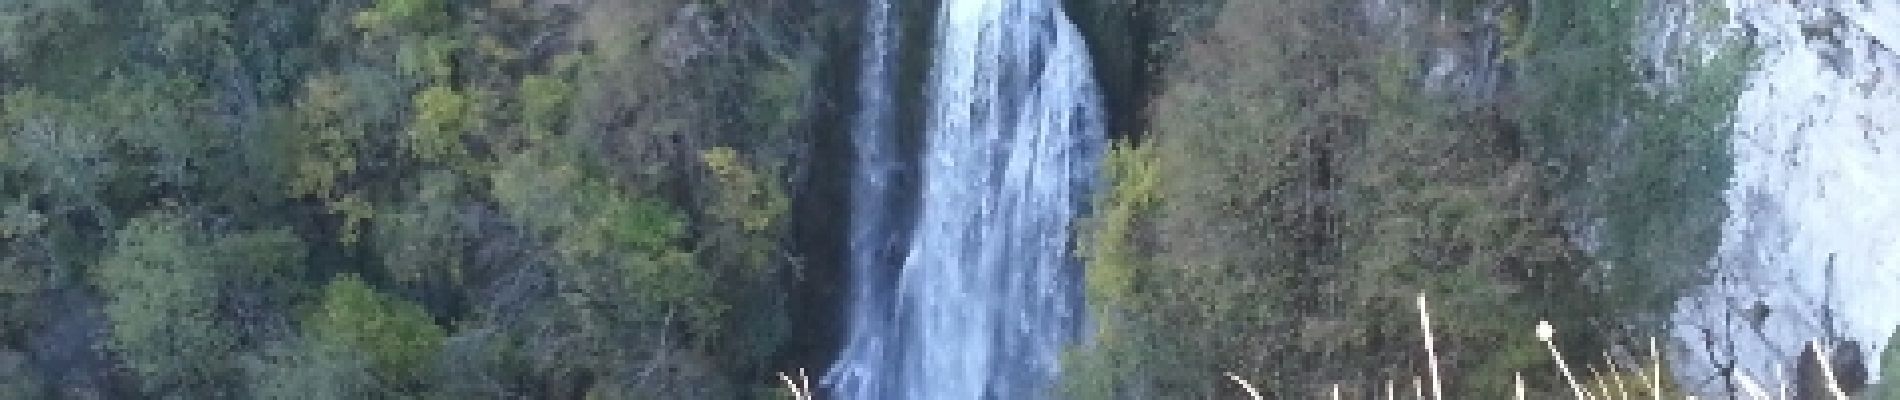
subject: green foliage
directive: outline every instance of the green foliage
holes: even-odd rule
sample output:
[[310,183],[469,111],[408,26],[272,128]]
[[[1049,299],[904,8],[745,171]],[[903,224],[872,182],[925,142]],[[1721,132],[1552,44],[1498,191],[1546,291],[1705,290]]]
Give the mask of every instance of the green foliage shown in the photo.
[[289,189],[292,195],[307,195],[329,197],[342,190],[343,181],[358,168],[363,146],[364,127],[349,120],[351,110],[349,94],[338,77],[327,76],[314,78],[307,82],[301,105],[292,118],[291,132],[285,134],[292,141],[285,153],[295,158]]
[[[0,356],[100,314],[111,329],[102,339],[60,338],[58,349],[97,339],[108,360],[76,366],[97,379],[71,393],[141,393],[150,397],[352,398],[450,393],[472,397],[724,397],[777,361],[793,322],[786,315],[792,171],[802,171],[828,55],[816,35],[847,11],[784,2],[728,4],[695,16],[718,31],[718,50],[679,58],[660,41],[685,1],[558,2],[137,0],[132,2],[0,0]],[[96,292],[100,310],[48,311],[46,305],[88,307]],[[443,367],[443,352],[478,363]]]
[[146,20],[153,24],[148,29],[155,33],[157,49],[170,60],[183,66],[199,68],[222,66],[213,63],[229,60],[234,54],[230,42],[235,34],[233,23],[228,17],[236,6],[226,0],[145,0],[141,11],[147,14]]
[[[1358,394],[1387,379],[1413,375],[1422,368],[1414,296],[1427,293],[1435,304],[1434,327],[1445,368],[1458,374],[1448,391],[1502,396],[1513,371],[1535,371],[1549,364],[1527,332],[1539,320],[1592,328],[1614,323],[1586,280],[1592,265],[1561,231],[1562,212],[1543,191],[1544,178],[1524,150],[1517,126],[1493,113],[1446,108],[1415,88],[1404,57],[1361,40],[1363,28],[1329,22],[1328,16],[1354,12],[1346,4],[1298,1],[1284,3],[1228,2],[1204,34],[1187,44],[1153,107],[1153,130],[1146,143],[1119,146],[1109,157],[1105,174],[1111,181],[1082,246],[1091,267],[1086,277],[1098,328],[1091,344],[1069,356],[1065,387],[1080,398],[1203,398],[1237,396],[1222,374],[1246,376],[1273,397],[1308,397],[1339,383]],[[1565,337],[1566,345],[1593,346],[1596,341]]]
[[62,214],[83,212],[116,224],[119,218],[150,208],[155,202],[148,199],[169,195],[247,205],[230,210],[239,214],[270,206],[278,189],[274,174],[249,168],[269,155],[245,153],[244,141],[211,124],[206,99],[186,78],[154,73],[104,84],[100,92],[74,98],[64,98],[31,89],[5,94],[6,147],[16,154],[4,163],[15,173],[17,193],[48,197],[56,202],[42,211]]
[[[685,232],[685,222],[675,209],[657,201],[625,195],[609,183],[584,173],[583,169],[568,162],[547,159],[561,156],[526,153],[510,157],[492,178],[494,194],[505,212],[547,241],[567,277],[578,285],[570,300],[577,305],[626,305],[622,312],[653,313],[675,306],[705,302],[701,295],[711,282],[708,275],[692,266],[692,255],[675,247]],[[688,306],[686,315],[703,327],[720,312],[719,306]],[[615,299],[639,300],[630,302]]]
[[356,27],[374,32],[408,31],[429,32],[445,28],[449,22],[447,13],[449,2],[442,0],[377,0],[373,6],[356,14],[353,21]]
[[340,242],[353,243],[359,239],[362,223],[374,215],[374,177],[389,175],[401,158],[386,149],[399,147],[399,135],[382,128],[393,124],[402,101],[389,97],[397,94],[390,86],[397,84],[393,77],[376,70],[356,69],[343,74],[328,74],[314,77],[307,81],[297,107],[289,113],[287,126],[282,127],[282,149],[287,167],[287,195],[294,198],[307,198],[319,201],[328,212],[341,218]]
[[250,385],[249,398],[279,400],[305,399],[316,400],[338,400],[370,398],[384,392],[377,382],[377,376],[362,352],[335,346],[314,345],[308,342],[296,341],[275,344],[263,350],[261,355],[247,359],[245,369]]
[[45,215],[29,208],[24,201],[15,201],[0,207],[0,342],[17,342],[43,314],[34,300],[36,293],[54,286],[60,276],[58,266],[54,265],[52,227]]
[[[681,356],[672,348],[708,348],[720,334],[729,303],[716,290],[715,271],[701,264],[695,254],[684,248],[687,223],[681,213],[666,203],[622,193],[617,186],[571,163],[571,154],[535,151],[511,156],[495,173],[490,183],[503,212],[526,229],[551,256],[545,259],[562,289],[554,306],[558,318],[544,322],[563,327],[564,332],[555,338],[533,337],[529,340],[553,340],[569,357],[540,363],[555,377],[573,369],[612,370],[621,364],[654,357],[668,359]],[[601,382],[599,390],[623,391],[635,388],[619,386],[622,382]],[[681,371],[655,378],[690,377],[700,373]],[[726,349],[740,355],[740,349]],[[674,332],[686,333],[681,339]]]
[[219,289],[215,270],[205,263],[189,236],[194,234],[180,217],[157,215],[133,220],[116,235],[114,248],[99,267],[99,285],[110,299],[105,311],[112,324],[111,347],[122,354],[130,368],[143,377],[148,390],[164,390],[175,386],[208,387],[216,377],[229,373],[223,357],[236,351],[236,340],[216,315]]
[[407,76],[429,82],[443,83],[450,81],[454,72],[454,57],[457,52],[464,50],[464,43],[456,38],[444,36],[424,36],[422,37],[404,37],[395,51],[397,65]]
[[[762,133],[784,135],[797,127],[810,111],[807,106],[810,102],[807,98],[814,84],[814,72],[808,69],[810,64],[791,60],[778,60],[769,68],[765,68],[754,81],[753,114],[749,118]],[[784,138],[748,138],[747,142],[770,143],[782,142]]]
[[0,60],[5,60],[13,73],[18,73],[27,82],[39,83],[42,90],[61,91],[93,87],[98,74],[108,69],[124,36],[116,35],[122,27],[113,22],[94,0],[18,0],[0,3]]
[[561,131],[561,122],[565,121],[571,110],[575,90],[572,84],[560,78],[548,76],[530,76],[523,79],[518,90],[522,105],[521,117],[529,142],[540,142],[557,132]]
[[[794,190],[834,101],[817,97],[840,85],[832,69],[852,10],[829,2],[531,1],[368,0],[339,2],[199,0],[0,0],[0,324],[0,346],[16,346],[48,328],[42,303],[57,293],[98,293],[111,331],[102,347],[154,397],[361,398],[439,390],[464,397],[724,398],[782,365],[793,329],[788,288],[809,285],[791,248]],[[1277,394],[1309,394],[1310,385],[1390,377],[1417,365],[1407,300],[1423,291],[1441,305],[1448,366],[1488,378],[1542,362],[1521,331],[1529,320],[1562,315],[1578,332],[1602,327],[1604,312],[1668,299],[1649,285],[1694,274],[1657,265],[1698,265],[1710,245],[1725,173],[1722,126],[1746,53],[1689,66],[1669,96],[1641,88],[1632,34],[1641,8],[1625,2],[1544,2],[1503,17],[1511,60],[1526,84],[1493,110],[1446,110],[1412,91],[1410,56],[1376,50],[1347,16],[1363,13],[1348,2],[1068,0],[1064,4],[1086,34],[1118,128],[1134,130],[1153,117],[1149,141],[1118,144],[1104,170],[1111,182],[1081,248],[1098,332],[1065,372],[1081,398],[1189,398],[1227,395],[1221,371],[1262,378]],[[1620,267],[1599,278],[1557,226],[1561,209],[1606,216],[1603,257]],[[0,352],[0,395],[39,391],[15,352]],[[927,54],[929,14],[906,6],[912,52]],[[1461,378],[1484,394],[1498,382]],[[690,34],[693,26],[717,27],[711,38]]]
[[[674,174],[692,167],[689,156],[698,148],[684,148],[681,144],[701,132],[720,133],[736,114],[718,114],[715,102],[690,100],[715,88],[690,85],[687,74],[701,71],[668,68],[657,37],[665,27],[667,17],[679,3],[665,2],[604,2],[579,22],[577,29],[591,39],[609,46],[596,46],[578,59],[573,78],[575,108],[570,130],[581,132],[570,145],[579,145],[601,160],[612,160],[619,168],[613,172],[631,187],[643,190],[653,190]],[[734,91],[746,93],[744,97],[736,97],[731,104],[748,104],[755,94],[749,91]]]
[[47,42],[59,39],[77,39],[85,37],[80,35],[65,35],[65,29],[88,27],[98,23],[102,18],[95,6],[86,1],[41,0],[37,1],[12,1],[0,6],[0,56],[9,59],[19,59],[54,46]]
[[[1089,227],[1090,239],[1082,245],[1089,266],[1085,276],[1088,297],[1101,310],[1138,306],[1124,303],[1134,300],[1138,286],[1136,280],[1146,266],[1140,264],[1146,241],[1153,238],[1135,237],[1149,222],[1142,217],[1152,215],[1159,200],[1159,170],[1155,164],[1156,154],[1153,146],[1140,146],[1121,141],[1110,151],[1104,163],[1103,179],[1114,184],[1105,194],[1099,197],[1097,215]],[[1101,319],[1114,320],[1113,315]]]
[[1881,368],[1881,373],[1876,384],[1868,389],[1871,394],[1870,399],[1893,399],[1900,398],[1900,329],[1896,329],[1895,333],[1891,336],[1884,347],[1884,352],[1880,355],[1879,364]]
[[467,235],[457,221],[459,207],[463,205],[457,191],[461,184],[459,176],[446,172],[437,171],[423,174],[415,198],[400,207],[377,214],[374,219],[375,233],[373,241],[381,251],[381,260],[392,277],[399,281],[416,282],[428,279],[440,279],[460,284],[466,279],[460,257],[460,250]]
[[415,157],[424,162],[452,164],[462,162],[469,157],[465,142],[468,135],[478,117],[471,114],[474,110],[473,101],[467,94],[442,86],[430,86],[415,95],[416,118],[409,133],[409,146]]
[[36,371],[32,370],[25,353],[6,351],[0,351],[0,399],[12,400],[16,399],[20,400],[42,398],[46,395],[45,386],[41,381]]
[[[744,292],[769,293],[786,279],[785,268],[789,262],[780,246],[791,202],[772,170],[749,163],[737,150],[719,147],[701,152],[701,160],[710,173],[711,199],[701,202],[699,211],[709,218],[702,226],[698,257],[704,266],[711,269],[722,286]],[[743,296],[723,295],[723,300],[731,310],[722,323],[720,345],[740,350],[732,353],[732,364],[753,368],[763,367],[767,359],[789,334],[783,297],[777,296]]]
[[[134,219],[114,235],[113,245],[97,269],[97,284],[108,300],[103,310],[112,327],[109,344],[142,379],[147,390],[156,393],[220,393],[234,366],[230,362],[232,355],[242,350],[243,337],[224,309],[230,298],[242,294],[283,295],[273,284],[287,278],[302,263],[303,249],[297,239],[277,230],[216,237],[198,229],[184,216],[162,212]],[[269,307],[270,302],[248,304],[253,307]]]
[[31,174],[37,187],[20,188],[35,194],[50,196],[69,208],[104,208],[103,199],[97,198],[117,171],[108,152],[113,140],[92,113],[84,112],[87,105],[60,100],[33,90],[24,90],[7,94],[3,102],[5,109],[6,144],[11,156],[4,160],[10,169]]
[[557,239],[556,252],[566,257],[577,260],[601,256],[619,251],[653,252],[668,249],[684,232],[683,222],[676,212],[657,202],[625,195],[612,185],[587,173],[583,167],[561,160],[562,156],[524,153],[511,156],[492,177],[494,195],[504,209],[527,227]]
[[712,208],[713,214],[719,218],[736,223],[746,233],[761,233],[779,224],[778,219],[784,215],[789,207],[789,201],[782,193],[775,191],[766,178],[743,161],[735,150],[721,147],[708,150],[702,153],[702,160],[714,175],[719,195]]
[[[443,346],[445,333],[422,308],[412,303],[378,292],[355,275],[344,275],[324,287],[320,310],[309,317],[306,323],[310,336],[318,345],[353,350],[365,356],[375,375],[391,387],[407,387],[418,383],[429,374],[428,369]],[[318,351],[336,351],[325,347]]]
[[[1629,308],[1666,312],[1680,291],[1703,281],[1707,263],[1719,239],[1720,222],[1727,215],[1722,196],[1730,174],[1728,119],[1752,56],[1739,45],[1717,50],[1711,57],[1659,54],[1671,60],[1643,60],[1635,47],[1643,11],[1652,7],[1584,2],[1573,2],[1535,6],[1527,16],[1520,60],[1514,64],[1523,70],[1523,102],[1507,114],[1527,131],[1532,155],[1547,165],[1542,174],[1550,177],[1548,186],[1563,195],[1566,207],[1601,217],[1599,254],[1610,265],[1611,298]],[[1652,61],[1678,79],[1665,85],[1640,68]]]

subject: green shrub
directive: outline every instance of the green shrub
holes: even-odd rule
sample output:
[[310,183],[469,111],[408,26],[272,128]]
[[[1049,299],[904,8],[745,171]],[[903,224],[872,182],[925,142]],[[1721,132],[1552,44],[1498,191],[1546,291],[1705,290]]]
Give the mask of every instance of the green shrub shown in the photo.
[[[319,345],[358,352],[366,358],[376,375],[392,388],[411,387],[429,376],[429,370],[443,345],[445,333],[421,307],[401,299],[378,292],[356,275],[345,275],[336,279],[324,288],[320,309],[305,320],[308,335]],[[331,348],[319,351],[336,351]]]

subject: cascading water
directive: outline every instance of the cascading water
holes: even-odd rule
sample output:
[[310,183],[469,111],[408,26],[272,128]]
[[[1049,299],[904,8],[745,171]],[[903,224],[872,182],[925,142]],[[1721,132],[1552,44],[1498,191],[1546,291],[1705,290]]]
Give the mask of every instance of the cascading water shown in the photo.
[[849,229],[847,261],[852,282],[848,308],[848,337],[838,363],[826,379],[842,399],[875,399],[887,394],[890,381],[881,374],[897,360],[892,302],[896,255],[901,239],[892,207],[902,201],[895,186],[903,166],[896,135],[895,75],[896,37],[892,4],[887,0],[869,0],[865,16],[865,31],[857,91],[858,111],[852,122],[852,140],[855,162],[850,201],[852,213]]
[[1679,335],[1695,359],[1684,365],[1714,376],[1728,362],[1759,380],[1788,375],[1773,368],[1791,365],[1805,341],[1835,337],[1856,341],[1872,363],[1900,319],[1900,242],[1900,166],[1900,25],[1900,3],[1876,1],[1731,0],[1728,5],[1740,32],[1747,32],[1762,53],[1734,112],[1734,177],[1726,197],[1730,210],[1718,256],[1718,282],[1678,311]]
[[[913,233],[897,236],[887,207],[895,166],[891,103],[892,10],[886,0],[873,0],[864,65],[863,104],[855,134],[859,160],[852,232],[853,303],[846,346],[826,382],[838,397],[850,399],[1034,399],[1044,397],[1057,372],[1060,350],[1076,336],[1082,317],[1078,264],[1071,256],[1071,225],[1086,200],[1104,140],[1097,90],[1082,38],[1054,0],[944,0],[938,14],[925,119],[925,144],[919,159],[922,187]],[[901,258],[887,254],[892,237],[909,237]],[[892,260],[902,258],[894,283],[888,282]]]

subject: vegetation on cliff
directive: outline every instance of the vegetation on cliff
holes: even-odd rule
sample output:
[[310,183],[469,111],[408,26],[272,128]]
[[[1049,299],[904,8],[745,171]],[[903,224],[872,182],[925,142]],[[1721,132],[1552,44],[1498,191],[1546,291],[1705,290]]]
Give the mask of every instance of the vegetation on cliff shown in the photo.
[[727,398],[769,391],[793,330],[788,302],[803,267],[790,250],[790,196],[810,155],[809,138],[824,106],[821,66],[828,62],[842,14],[830,2],[548,1],[353,0],[349,1],[158,1],[24,0],[0,4],[0,183],[4,225],[0,232],[0,361],[6,361],[0,397],[213,398]]
[[[1677,288],[1693,283],[1712,249],[1721,212],[1720,190],[1726,178],[1724,120],[1737,86],[1740,54],[1682,67],[1695,79],[1680,90],[1652,89],[1634,45],[1643,7],[1584,2],[1403,2],[1454,22],[1393,30],[1377,23],[1366,5],[1353,2],[1235,0],[1213,5],[1212,19],[1183,29],[1178,52],[1162,54],[1160,82],[1146,108],[1149,122],[1111,155],[1104,175],[1115,184],[1104,192],[1082,248],[1097,331],[1072,353],[1064,389],[1076,398],[1227,398],[1242,394],[1223,374],[1247,377],[1272,398],[1318,396],[1341,384],[1351,399],[1382,392],[1388,380],[1409,382],[1425,370],[1412,298],[1425,293],[1438,304],[1434,319],[1449,392],[1503,398],[1521,371],[1538,393],[1565,393],[1544,348],[1529,332],[1540,320],[1553,322],[1582,364],[1601,362],[1601,350],[1624,348],[1660,331],[1655,321]],[[1498,89],[1474,95],[1430,85],[1433,47],[1509,48],[1486,57],[1510,80]],[[1487,29],[1505,32],[1498,42],[1473,41]]]
[[[0,398],[761,398],[779,396],[775,372],[822,369],[832,347],[842,266],[826,237],[843,235],[848,210],[837,202],[850,167],[835,117],[848,109],[859,2],[763,0],[16,0],[0,2]],[[1413,298],[1430,295],[1449,392],[1501,398],[1521,371],[1540,395],[1566,392],[1530,327],[1551,320],[1582,366],[1658,333],[1657,316],[1682,288],[1697,281],[1715,243],[1727,168],[1724,126],[1748,54],[1718,53],[1658,68],[1636,44],[1649,2],[1472,0],[1388,1],[1449,18],[1390,31],[1362,2],[1321,0],[1063,1],[1088,39],[1117,140],[1076,252],[1085,262],[1091,330],[1068,356],[1063,391],[1082,399],[1239,398],[1227,374],[1243,376],[1277,399],[1315,396],[1336,385],[1371,394],[1423,370]],[[1426,51],[1436,46],[1483,48],[1505,83],[1476,97],[1431,89]],[[900,113],[921,110],[933,1],[901,3]]]

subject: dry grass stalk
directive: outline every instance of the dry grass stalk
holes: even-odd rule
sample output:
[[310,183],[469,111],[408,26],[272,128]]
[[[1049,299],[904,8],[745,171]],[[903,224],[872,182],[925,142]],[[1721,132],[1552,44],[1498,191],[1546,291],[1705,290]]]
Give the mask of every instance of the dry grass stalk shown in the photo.
[[813,394],[809,380],[802,368],[797,371],[798,379],[794,380],[792,377],[782,373],[776,374],[781,381],[792,394],[795,400],[814,400]]
[[1227,376],[1241,386],[1253,400],[1262,400],[1263,398],[1254,386],[1247,381],[1231,373],[1227,373]]
[[1611,400],[1611,394],[1608,386],[1603,383],[1603,379],[1607,376],[1593,364],[1587,364],[1586,368],[1590,375],[1594,380],[1590,387],[1586,389],[1593,398],[1600,398],[1604,400]]
[[1574,395],[1578,399],[1588,400],[1592,398],[1579,382],[1564,360],[1561,353],[1554,344],[1555,329],[1546,321],[1540,321],[1535,330],[1536,336],[1544,343],[1556,362],[1563,376],[1571,387]]
[[[1549,351],[1576,398],[1582,400],[1630,400],[1630,391],[1639,385],[1624,382],[1624,369],[1618,367],[1607,352],[1604,356],[1606,369],[1600,371],[1596,365],[1585,366],[1596,380],[1590,388],[1581,383],[1566,362],[1554,343],[1555,329],[1548,321],[1540,321],[1534,333]],[[1424,341],[1428,356],[1431,394],[1428,398],[1426,377],[1414,375],[1412,385],[1414,398],[1421,400],[1443,400],[1442,383],[1436,351],[1431,332],[1430,317],[1426,298],[1421,294],[1418,299]],[[1648,343],[1651,361],[1646,369],[1638,361],[1636,367],[1630,369],[1649,393],[1651,400],[1663,400],[1665,391],[1661,352],[1656,338],[1651,337]],[[1752,377],[1737,371],[1734,375],[1743,397],[1755,400],[1788,400],[1788,384],[1783,380],[1774,395]],[[1843,391],[1830,362],[1822,362],[1820,366],[1826,388],[1833,400],[1852,400]],[[1514,373],[1514,400],[1528,399],[1528,387],[1522,373]],[[1251,383],[1229,372],[1228,377],[1240,385],[1252,400],[1265,399]],[[1397,381],[1387,379],[1384,399],[1398,400]],[[1832,360],[1818,341],[1810,343],[1819,359]],[[1336,383],[1332,386],[1331,399],[1338,400],[1342,398],[1342,386]],[[808,391],[797,400],[811,400]],[[1696,400],[1696,396],[1684,394],[1683,399]],[[1776,372],[1779,379],[1781,372],[1778,367]],[[790,384],[791,379],[780,376]]]
[[1773,399],[1754,379],[1747,375],[1738,373],[1736,378],[1743,392],[1756,400],[1771,400]]
[[1661,357],[1657,343],[1656,338],[1651,337],[1648,344],[1652,354],[1652,368],[1651,372],[1653,376],[1651,384],[1653,400],[1661,400],[1663,391],[1662,380],[1663,371],[1661,367]]
[[1514,400],[1526,400],[1527,390],[1525,382],[1521,373],[1514,373]]
[[1817,341],[1812,341],[1808,344],[1813,347],[1817,356],[1822,374],[1828,391],[1836,400],[1849,400],[1849,398],[1840,386],[1832,366],[1834,360],[1828,352],[1828,350]]
[[[1606,361],[1606,368],[1609,370],[1612,383],[1618,395],[1617,400],[1629,400],[1628,391],[1623,379],[1623,374],[1614,361]],[[1604,360],[1613,360],[1608,352],[1604,352]]]
[[1439,364],[1431,331],[1430,314],[1427,300],[1425,294],[1420,294],[1417,301],[1420,312],[1421,322],[1425,348],[1428,355],[1428,363],[1429,371],[1432,382],[1432,400],[1444,400]]

